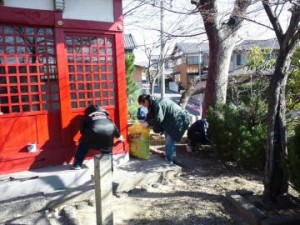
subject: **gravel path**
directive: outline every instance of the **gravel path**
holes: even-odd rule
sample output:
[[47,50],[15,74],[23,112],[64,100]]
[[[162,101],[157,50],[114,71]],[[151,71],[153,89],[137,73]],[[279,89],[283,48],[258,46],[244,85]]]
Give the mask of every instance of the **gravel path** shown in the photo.
[[[263,188],[261,176],[248,173],[231,165],[226,165],[217,159],[214,154],[210,149],[201,149],[190,154],[186,153],[184,145],[177,145],[177,152],[178,159],[183,168],[183,173],[177,178],[159,183],[152,184],[146,187],[139,187],[127,193],[120,193],[114,196],[114,219],[115,225],[234,225],[247,225],[246,221],[244,221],[225,197],[226,192],[232,190],[245,189],[253,191],[258,194],[262,192]],[[94,204],[79,203],[76,207],[76,214],[80,224],[89,225],[96,225]],[[159,150],[164,148],[160,145],[155,145]]]
[[121,203],[126,198],[128,205],[138,205],[138,209],[134,217],[119,224],[142,225],[183,225],[216,225],[247,224],[240,218],[235,209],[228,201],[225,197],[226,191],[240,189],[252,190],[256,193],[261,193],[264,186],[259,182],[260,178],[244,173],[231,166],[226,166],[216,159],[211,151],[201,150],[188,155],[183,149],[178,151],[178,157],[183,167],[183,172],[181,176],[175,179],[159,184],[154,184],[148,187],[134,190],[118,199]]

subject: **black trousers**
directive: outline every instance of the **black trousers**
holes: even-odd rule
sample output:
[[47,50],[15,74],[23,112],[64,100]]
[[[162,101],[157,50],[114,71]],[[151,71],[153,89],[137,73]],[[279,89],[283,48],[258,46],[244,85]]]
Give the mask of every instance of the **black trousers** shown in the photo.
[[[89,145],[86,143],[82,141],[80,141],[77,148],[75,156],[75,160],[73,164],[73,166],[78,166],[76,165],[82,166],[83,161],[89,150],[90,149],[91,149]],[[107,154],[111,155],[111,161],[113,167],[112,152],[110,151],[102,151],[100,150],[98,151],[102,153],[100,154]]]
[[74,164],[72,165],[77,166],[77,165],[81,166],[87,153],[90,148],[87,144],[82,141],[80,141],[76,151]]
[[203,134],[199,132],[194,132],[188,131],[187,137],[188,136],[189,142],[188,144],[192,147],[194,147],[198,144],[196,143],[200,143],[203,144],[205,141],[203,137]]

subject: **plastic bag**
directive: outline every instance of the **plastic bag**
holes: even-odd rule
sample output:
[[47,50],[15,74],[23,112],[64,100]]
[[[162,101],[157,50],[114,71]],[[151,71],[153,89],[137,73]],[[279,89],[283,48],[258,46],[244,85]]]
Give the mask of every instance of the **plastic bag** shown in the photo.
[[137,158],[142,159],[148,160],[150,157],[150,152],[149,148],[150,144],[150,128],[146,127],[144,127],[139,123],[134,123],[133,125],[129,127],[129,141],[130,155]]

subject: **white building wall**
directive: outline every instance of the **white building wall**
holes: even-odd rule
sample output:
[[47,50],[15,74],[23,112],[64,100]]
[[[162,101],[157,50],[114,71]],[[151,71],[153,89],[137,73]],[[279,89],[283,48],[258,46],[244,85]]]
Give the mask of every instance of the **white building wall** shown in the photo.
[[[240,69],[242,67],[244,67],[247,62],[247,57],[246,53],[241,53],[233,52],[230,64],[230,71],[234,71]],[[241,56],[241,65],[237,65],[237,55],[240,54]]]
[[63,13],[63,18],[68,19],[72,19],[85,20],[103,22],[114,22],[113,9],[113,0],[65,0],[65,9]]
[[244,67],[247,63],[248,59],[248,52],[246,52],[242,54],[242,64]]
[[[114,22],[113,7],[113,0],[65,0],[65,8],[63,12],[63,19],[72,19],[93,21],[104,22]],[[43,10],[54,10],[54,0],[4,0],[4,6],[18,8],[32,9]]]
[[21,8],[31,9],[46,10],[54,10],[54,7],[53,0],[4,0],[4,6],[10,7]]

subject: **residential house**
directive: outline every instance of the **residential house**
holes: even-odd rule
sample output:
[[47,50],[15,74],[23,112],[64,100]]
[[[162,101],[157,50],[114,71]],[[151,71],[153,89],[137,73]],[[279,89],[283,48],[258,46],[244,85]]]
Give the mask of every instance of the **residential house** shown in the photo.
[[133,53],[133,50],[137,47],[136,42],[132,34],[124,34],[124,42],[125,54],[129,53]]
[[[158,55],[152,55],[149,62],[143,61],[145,62],[141,62],[135,63],[134,80],[140,85],[142,89],[142,93],[149,92],[149,90],[144,90],[150,88],[149,86],[149,72],[151,77],[150,79],[152,79],[155,77],[157,77],[154,82],[160,84],[161,80],[160,76],[160,56]],[[166,85],[166,88],[168,88],[168,81],[171,80],[171,75],[173,71],[173,62],[169,56],[167,56],[164,61],[164,77]]]
[[[37,168],[68,163],[72,161],[78,140],[80,136],[78,131],[80,119],[86,107],[90,104],[99,104],[109,112],[112,119],[126,138],[127,134],[127,116],[126,89],[122,9],[122,0],[87,0],[83,1],[63,0],[28,0],[24,1],[14,0],[3,0],[0,6],[0,112],[0,174],[22,171]],[[115,147],[113,151],[114,157],[128,158],[128,146],[126,142],[125,150],[121,144]]]
[[146,62],[139,62],[134,64],[135,68],[133,74],[133,78],[135,82],[139,84],[140,83],[147,82],[148,80],[146,74],[146,70],[148,66]]
[[186,89],[191,84],[198,80],[205,80],[206,78],[204,75],[207,69],[208,61],[209,47],[207,43],[196,43],[182,42],[176,44],[172,52],[171,57],[174,61],[173,74],[173,80],[178,83],[180,83],[182,89]]
[[[207,43],[197,44],[199,43],[186,43],[177,43],[174,48],[172,54],[172,59],[174,60],[174,64],[173,71],[174,81],[181,83],[185,90],[189,85],[193,81],[201,75],[201,79],[205,81],[206,76],[208,61],[209,47]],[[236,46],[233,51],[231,59],[230,67],[229,71],[230,75],[243,74],[249,73],[247,66],[247,56],[251,49],[255,46],[264,49],[268,48],[273,50],[271,54],[267,58],[275,58],[279,50],[279,45],[276,38],[271,39],[263,40],[246,40],[237,45]]]
[[247,65],[247,58],[250,51],[255,46],[261,49],[272,49],[272,53],[268,56],[268,59],[274,58],[275,59],[277,55],[280,48],[280,47],[276,38],[271,38],[273,39],[259,40],[246,40],[241,42],[240,44],[236,45],[233,51],[231,59],[230,67],[229,71],[230,75],[242,75],[252,73],[248,68]]

